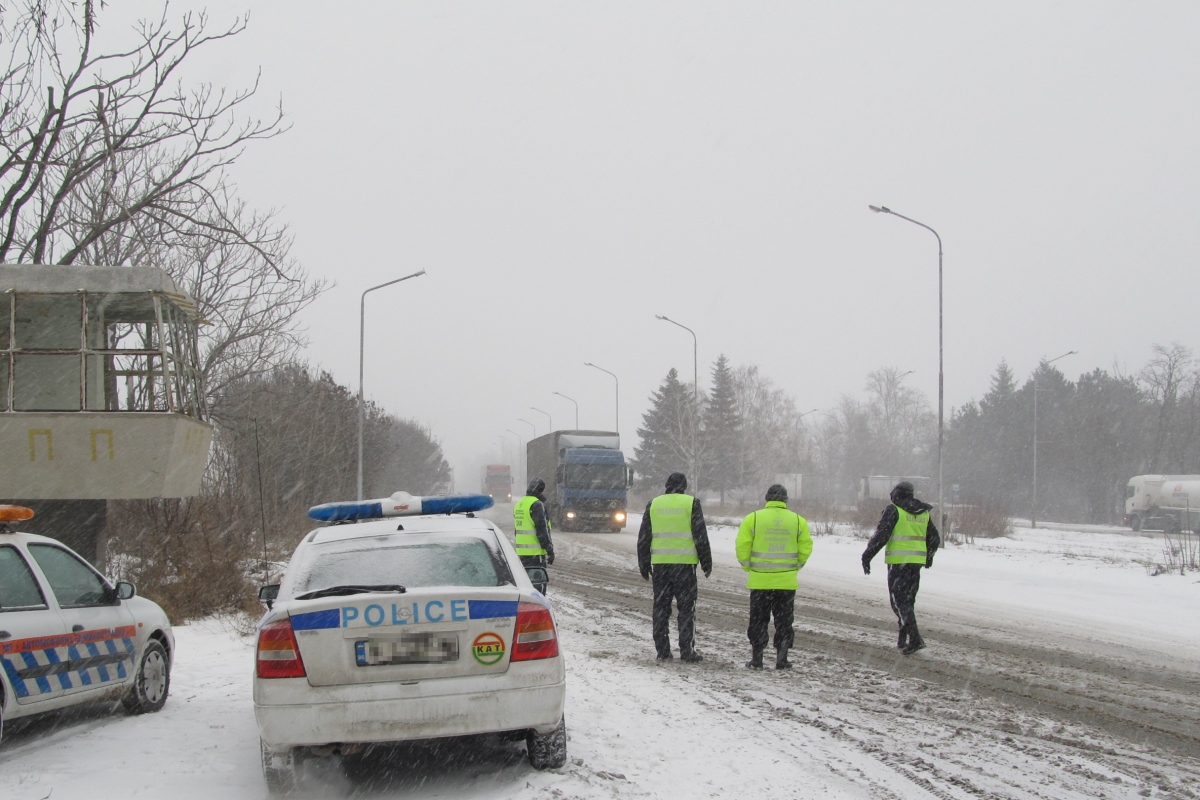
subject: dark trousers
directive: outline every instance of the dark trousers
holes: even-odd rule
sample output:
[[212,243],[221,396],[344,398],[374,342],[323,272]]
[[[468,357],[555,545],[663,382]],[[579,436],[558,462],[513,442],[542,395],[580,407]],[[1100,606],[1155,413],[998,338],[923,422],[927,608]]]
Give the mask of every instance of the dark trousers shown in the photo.
[[903,631],[912,631],[916,630],[915,602],[919,587],[922,564],[891,564],[887,566],[889,597],[892,609],[897,616],[899,628]]
[[768,626],[773,616],[775,626],[774,645],[775,649],[790,649],[794,642],[794,632],[793,627],[795,590],[750,590],[750,614],[748,632],[748,637],[754,651],[765,649],[768,641]]
[[[524,567],[539,567],[548,568],[546,561],[546,557],[542,555],[536,556],[519,556]],[[533,587],[544,595],[547,594],[548,583],[535,583]]]
[[672,600],[678,605],[678,636],[681,655],[693,652],[695,645],[695,612],[698,589],[695,565],[681,564],[659,564],[653,566],[653,636],[658,656],[668,658],[671,654],[669,624],[672,613]]

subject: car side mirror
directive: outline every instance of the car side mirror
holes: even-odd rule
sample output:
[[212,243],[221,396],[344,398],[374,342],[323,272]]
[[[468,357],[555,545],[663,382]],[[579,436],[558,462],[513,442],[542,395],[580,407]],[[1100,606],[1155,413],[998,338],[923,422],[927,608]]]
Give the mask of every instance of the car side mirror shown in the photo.
[[278,596],[280,587],[277,583],[270,585],[265,585],[260,588],[258,596],[259,601],[265,605],[268,610],[272,610],[274,602]]
[[128,600],[133,598],[136,594],[136,588],[133,583],[124,581],[118,581],[115,587],[117,600]]
[[627,489],[632,487],[634,482],[634,470],[631,466],[627,471]]
[[548,573],[545,567],[535,566],[526,567],[526,572],[530,582],[536,585],[544,585],[549,583]]

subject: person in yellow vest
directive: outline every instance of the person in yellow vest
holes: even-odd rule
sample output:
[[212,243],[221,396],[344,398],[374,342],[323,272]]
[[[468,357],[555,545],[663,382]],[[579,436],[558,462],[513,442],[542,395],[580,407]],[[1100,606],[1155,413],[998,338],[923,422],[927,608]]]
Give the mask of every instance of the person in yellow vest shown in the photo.
[[639,569],[644,580],[653,577],[653,636],[659,663],[673,659],[669,636],[669,627],[673,600],[678,608],[678,635],[681,661],[695,663],[704,660],[695,647],[695,612],[698,589],[696,570],[700,566],[706,578],[710,576],[712,568],[711,551],[701,505],[698,499],[686,494],[687,480],[683,473],[676,472],[667,477],[664,493],[648,503],[639,531],[637,549]]
[[750,605],[748,635],[752,650],[748,668],[763,669],[763,654],[768,641],[768,627],[773,616],[775,629],[776,670],[791,669],[787,656],[794,643],[794,602],[798,583],[797,574],[811,555],[813,544],[807,520],[787,508],[787,489],[776,483],[765,492],[766,507],[747,516],[740,525],[736,541],[736,555],[743,569],[748,573],[747,585],[750,590]]
[[[554,563],[554,550],[551,535],[551,528],[545,505],[545,481],[540,478],[533,478],[528,485],[526,495],[518,500],[514,505],[515,550],[523,565],[527,567],[531,566],[548,567]],[[546,594],[547,584],[534,584],[541,593]]]
[[884,511],[875,531],[862,556],[864,574],[870,575],[870,562],[877,553],[886,546],[885,559],[887,566],[890,605],[898,620],[899,632],[897,647],[906,655],[911,655],[926,646],[918,630],[915,615],[915,603],[920,581],[920,569],[932,567],[934,554],[941,543],[939,531],[930,518],[931,505],[915,498],[913,484],[904,480],[896,485],[889,496],[892,502]]

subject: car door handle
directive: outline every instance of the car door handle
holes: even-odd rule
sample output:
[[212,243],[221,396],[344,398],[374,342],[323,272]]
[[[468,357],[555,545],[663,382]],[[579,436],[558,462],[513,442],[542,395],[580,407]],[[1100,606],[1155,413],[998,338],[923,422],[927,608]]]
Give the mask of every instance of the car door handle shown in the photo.
[[80,624],[72,625],[72,632],[75,633],[81,632],[84,630],[84,626]]

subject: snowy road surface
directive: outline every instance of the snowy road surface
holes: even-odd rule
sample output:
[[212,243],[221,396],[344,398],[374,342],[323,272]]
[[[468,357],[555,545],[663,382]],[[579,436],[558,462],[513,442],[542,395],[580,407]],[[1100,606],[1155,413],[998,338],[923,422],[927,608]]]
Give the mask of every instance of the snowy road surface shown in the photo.
[[[1117,533],[1018,530],[1012,538],[948,549],[926,573],[918,606],[929,649],[908,659],[894,651],[894,626],[886,602],[882,562],[868,579],[857,567],[862,543],[847,536],[819,536],[797,600],[797,648],[791,673],[745,671],[745,589],[732,555],[733,529],[715,527],[712,532],[717,568],[702,585],[698,629],[704,664],[656,666],[649,634],[649,588],[636,573],[632,554],[636,517],[626,534],[556,534],[559,558],[551,580],[568,668],[569,765],[557,772],[537,773],[528,768],[522,744],[472,738],[429,747],[387,749],[310,774],[309,797],[520,798],[752,797],[757,798],[1200,798],[1200,576],[1149,576],[1138,561],[1158,558],[1160,541]],[[135,718],[98,710],[79,718],[51,717],[9,732],[0,748],[0,798],[264,798],[249,687],[253,643],[215,620],[177,628],[178,654],[171,699],[162,713]]]

